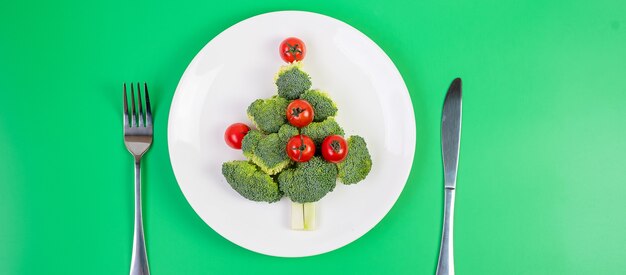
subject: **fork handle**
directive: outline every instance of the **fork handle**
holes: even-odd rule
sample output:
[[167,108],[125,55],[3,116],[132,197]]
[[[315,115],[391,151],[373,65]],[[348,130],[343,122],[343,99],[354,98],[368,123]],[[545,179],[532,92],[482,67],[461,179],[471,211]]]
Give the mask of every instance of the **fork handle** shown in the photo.
[[141,192],[141,179],[140,160],[138,157],[135,161],[135,204],[134,227],[133,247],[131,265],[130,275],[150,275],[148,264],[143,228],[142,215]]
[[445,188],[445,196],[444,217],[440,252],[437,266],[436,275],[454,275],[453,234],[454,200],[455,202],[455,189],[451,188]]

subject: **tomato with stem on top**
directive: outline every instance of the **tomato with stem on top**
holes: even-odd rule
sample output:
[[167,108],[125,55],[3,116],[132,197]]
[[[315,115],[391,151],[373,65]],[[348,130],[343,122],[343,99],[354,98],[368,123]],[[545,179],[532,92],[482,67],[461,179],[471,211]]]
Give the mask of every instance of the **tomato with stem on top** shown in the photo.
[[307,162],[312,158],[315,153],[315,145],[312,139],[305,135],[296,135],[291,138],[288,142],[286,147],[286,151],[288,155],[293,161],[300,162]]
[[286,115],[289,122],[292,125],[299,128],[306,126],[312,122],[314,117],[314,112],[313,108],[308,101],[300,99],[296,99],[289,104],[286,110]]
[[306,47],[303,41],[295,37],[289,37],[282,41],[279,47],[279,52],[282,59],[286,62],[291,63],[295,61],[299,61],[303,60],[306,54]]
[[227,128],[224,134],[224,139],[227,145],[234,149],[241,149],[242,145],[242,141],[245,136],[249,131],[250,127],[243,123],[234,123]]
[[321,151],[322,155],[326,161],[334,163],[339,163],[345,159],[348,153],[348,148],[347,144],[345,140],[342,136],[336,135],[332,135],[326,137],[322,143],[321,147]]

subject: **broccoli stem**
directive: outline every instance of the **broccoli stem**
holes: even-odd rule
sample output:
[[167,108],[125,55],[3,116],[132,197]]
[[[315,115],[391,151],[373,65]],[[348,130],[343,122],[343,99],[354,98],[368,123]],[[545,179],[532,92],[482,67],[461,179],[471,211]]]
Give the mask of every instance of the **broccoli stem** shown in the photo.
[[314,202],[300,204],[302,203],[292,202],[292,219],[291,224],[293,230],[301,230],[308,231],[315,230],[316,220],[316,216],[315,211],[316,203]]

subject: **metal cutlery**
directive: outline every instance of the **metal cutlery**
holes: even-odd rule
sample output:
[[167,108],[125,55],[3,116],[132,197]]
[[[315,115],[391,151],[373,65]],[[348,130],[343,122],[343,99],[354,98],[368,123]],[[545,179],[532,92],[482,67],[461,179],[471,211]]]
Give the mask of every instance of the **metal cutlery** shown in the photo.
[[142,102],[141,88],[139,83],[137,83],[137,97],[138,105],[135,104],[135,96],[133,83],[130,84],[131,101],[131,112],[129,113],[127,90],[126,84],[124,84],[124,109],[123,113],[124,123],[124,142],[128,150],[134,158],[135,174],[135,208],[133,245],[130,275],[147,275],[150,273],[148,263],[143,228],[141,198],[141,177],[140,162],[142,157],[150,147],[153,141],[153,122],[147,84],[144,82],[145,106],[145,112]]
[[445,195],[444,200],[444,216],[441,245],[436,275],[454,275],[453,238],[453,222],[456,182],[460,141],[462,106],[461,78],[455,78],[451,84],[445,98],[442,115],[442,127],[441,131],[443,163],[444,167],[444,191]]

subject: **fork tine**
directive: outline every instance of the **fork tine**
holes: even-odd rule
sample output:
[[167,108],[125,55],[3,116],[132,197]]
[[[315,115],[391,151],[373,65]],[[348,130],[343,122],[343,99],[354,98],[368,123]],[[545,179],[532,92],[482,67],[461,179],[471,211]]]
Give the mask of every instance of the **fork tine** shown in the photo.
[[147,83],[144,82],[144,87],[146,110],[146,126],[148,127],[152,126],[152,117],[151,108],[148,90]]
[[138,107],[139,111],[138,116],[138,126],[140,127],[144,127],[144,120],[145,118],[142,105],[142,100],[140,84],[138,83],[137,82],[138,103]]
[[123,88],[123,97],[124,95],[123,102],[123,109],[124,127],[128,127],[129,126],[128,113],[128,105],[127,98],[126,83],[124,83]]
[[131,115],[131,127],[137,127],[137,123],[136,118],[137,118],[135,102],[134,88],[132,87],[134,86],[131,82],[130,88],[131,86],[131,101],[132,107],[131,105],[132,110]]

